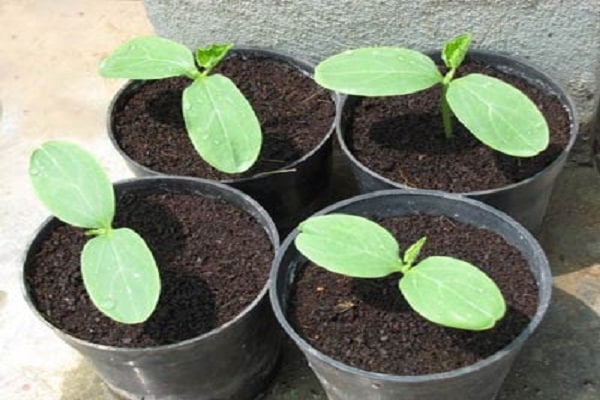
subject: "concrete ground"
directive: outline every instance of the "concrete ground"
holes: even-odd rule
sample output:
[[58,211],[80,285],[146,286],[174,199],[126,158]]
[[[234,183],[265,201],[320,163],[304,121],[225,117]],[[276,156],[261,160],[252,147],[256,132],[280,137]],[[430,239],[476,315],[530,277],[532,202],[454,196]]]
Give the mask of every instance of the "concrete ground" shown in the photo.
[[[91,400],[108,398],[104,388],[87,363],[76,353],[59,340],[27,309],[20,290],[20,274],[22,255],[28,241],[47,213],[33,195],[26,175],[28,155],[33,148],[48,139],[70,139],[93,149],[114,180],[132,176],[107,139],[105,127],[105,114],[109,101],[122,82],[102,79],[96,73],[97,62],[118,44],[132,37],[153,32],[140,0],[1,0],[0,5],[0,117],[0,398],[6,400]],[[566,169],[559,179],[540,239],[549,256],[555,280],[555,291],[550,311],[539,332],[527,345],[503,387],[500,400],[592,400],[600,397],[600,176],[591,166],[585,140],[581,140]],[[280,372],[266,397],[270,400],[304,399],[326,399],[302,357],[288,344]]]

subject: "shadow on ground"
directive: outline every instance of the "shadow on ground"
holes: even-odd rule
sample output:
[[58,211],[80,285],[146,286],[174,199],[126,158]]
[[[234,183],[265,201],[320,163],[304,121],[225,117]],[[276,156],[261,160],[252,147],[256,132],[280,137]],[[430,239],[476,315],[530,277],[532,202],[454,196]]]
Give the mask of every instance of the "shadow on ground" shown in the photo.
[[542,231],[538,238],[547,255],[551,265],[553,276],[558,276],[579,271],[600,262],[600,177],[597,171],[590,167],[571,167],[564,170],[558,179],[547,212]]
[[64,377],[61,389],[61,395],[60,400],[104,400],[109,398],[100,379],[95,373],[91,365],[82,359],[75,367],[64,372]]
[[308,366],[307,361],[292,341],[285,339],[283,345],[283,353],[279,371],[265,396],[260,400],[326,400],[326,397],[317,379]]
[[506,380],[498,400],[526,400],[533,399],[556,400],[597,400],[600,396],[600,323],[600,319],[596,313],[581,301],[561,290],[554,288],[552,302],[547,315],[535,336],[528,341]]

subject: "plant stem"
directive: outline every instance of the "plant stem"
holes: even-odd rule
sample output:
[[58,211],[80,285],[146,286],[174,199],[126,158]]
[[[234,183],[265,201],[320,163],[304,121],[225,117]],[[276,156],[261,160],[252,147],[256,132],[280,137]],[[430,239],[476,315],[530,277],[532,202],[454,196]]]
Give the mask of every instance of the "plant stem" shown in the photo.
[[187,75],[190,79],[194,80],[199,77],[201,76],[201,75],[200,71],[196,70],[192,71],[190,71]]
[[399,260],[399,270],[403,275],[407,273],[410,268],[411,270],[412,266],[411,264],[406,264]]
[[86,231],[85,232],[86,235],[92,236],[107,235],[111,233],[112,232],[112,228],[110,227],[106,227],[108,228],[102,228],[90,229]]
[[457,65],[456,67],[450,69],[443,78],[442,83],[441,108],[443,126],[446,139],[451,139],[453,136],[452,118],[453,114],[447,101],[447,91],[450,84],[456,72]]
[[443,126],[446,139],[450,139],[453,137],[452,120],[452,112],[450,108],[446,99],[446,93],[448,88],[448,84],[443,84],[442,88],[441,109]]

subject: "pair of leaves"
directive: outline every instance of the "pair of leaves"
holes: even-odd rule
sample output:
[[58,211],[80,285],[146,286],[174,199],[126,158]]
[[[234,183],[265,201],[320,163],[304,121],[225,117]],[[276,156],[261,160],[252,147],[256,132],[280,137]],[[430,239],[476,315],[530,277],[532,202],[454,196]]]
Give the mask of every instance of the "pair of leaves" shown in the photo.
[[44,144],[33,152],[30,159],[29,176],[37,196],[48,209],[60,220],[77,227],[88,229],[97,235],[86,243],[81,255],[81,271],[85,287],[94,305],[102,312],[114,320],[124,323],[137,323],[145,321],[155,309],[160,293],[160,279],[158,269],[151,252],[141,237],[131,229],[126,228],[112,229],[112,222],[115,212],[115,198],[112,185],[104,172],[93,156],[78,146],[67,142],[51,141]]
[[[197,49],[195,57],[187,47],[167,39],[152,36],[132,39],[122,45],[100,63],[100,73],[103,77],[137,79],[160,79],[179,76],[187,76],[195,81],[184,91],[182,101],[182,110],[189,138],[202,159],[215,168],[225,173],[239,173],[248,170],[258,158],[262,143],[262,136],[260,124],[249,102],[230,79],[220,74],[208,75],[212,68],[218,64],[231,48],[232,44],[212,45],[204,49]],[[201,73],[196,67],[195,61],[205,70]]]
[[[453,113],[466,128],[483,143],[493,149],[512,156],[527,157],[536,155],[548,146],[549,132],[545,119],[534,103],[523,93],[514,87],[498,79],[480,74],[472,74],[446,82],[432,59],[421,53],[410,49],[394,47],[374,47],[351,50],[335,55],[321,62],[315,69],[315,79],[321,86],[347,94],[365,96],[389,96],[410,94],[444,83],[448,84],[446,99]],[[470,35],[464,35],[447,43],[442,54],[443,60],[451,70],[449,79],[453,76],[455,70],[464,59],[470,40]]]
[[339,214],[332,214],[323,216],[313,217],[300,224],[299,233],[295,240],[296,247],[303,255],[316,264],[332,272],[358,278],[380,278],[400,271],[404,274],[399,283],[399,288],[408,303],[417,313],[432,322],[449,327],[472,330],[482,330],[491,328],[504,315],[506,308],[503,297],[495,283],[478,268],[464,261],[445,256],[431,256],[412,266],[426,239],[419,240],[405,252],[403,259],[399,258],[399,246],[392,234],[379,225],[363,217]]

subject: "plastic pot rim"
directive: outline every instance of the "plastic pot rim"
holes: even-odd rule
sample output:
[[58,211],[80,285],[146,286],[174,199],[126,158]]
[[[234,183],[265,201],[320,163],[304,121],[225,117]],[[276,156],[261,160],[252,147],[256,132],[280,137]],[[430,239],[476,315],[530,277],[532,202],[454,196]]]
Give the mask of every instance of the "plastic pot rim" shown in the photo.
[[[341,100],[338,93],[319,87],[329,93],[332,102],[333,102],[336,113],[327,132],[318,143],[316,146],[299,158],[283,166],[274,170],[261,172],[248,177],[222,179],[217,181],[226,184],[238,183],[256,180],[274,174],[285,173],[302,163],[311,157],[324,146],[327,141],[332,137],[337,126],[338,112],[338,107]],[[127,162],[135,166],[149,175],[159,175],[182,176],[159,171],[148,167],[140,163],[124,151],[119,144],[116,138],[112,127],[113,113],[115,112],[118,101],[122,98],[123,94],[142,86],[152,80],[128,80],[114,95],[109,105],[107,112],[106,125],[109,138],[111,142],[118,152]],[[314,64],[304,60],[293,57],[286,53],[266,48],[237,46],[230,50],[225,59],[235,54],[252,54],[258,57],[268,58],[286,64],[295,70],[312,79],[314,72]]]
[[[148,347],[123,347],[100,344],[81,339],[59,328],[46,319],[42,313],[38,310],[30,296],[26,281],[25,263],[30,250],[31,246],[41,231],[58,218],[50,216],[40,224],[29,241],[22,255],[21,263],[22,267],[20,283],[22,294],[26,302],[37,318],[57,334],[64,337],[85,347],[90,347],[100,350],[106,350],[123,354],[130,353],[147,353],[168,352],[179,347],[183,347],[196,342],[205,340],[218,334],[241,321],[266,296],[270,286],[270,274],[260,292],[256,296],[253,301],[244,308],[232,319],[200,335],[174,343]],[[231,193],[252,206],[260,214],[264,221],[257,221],[263,228],[271,243],[275,255],[280,244],[278,232],[270,216],[259,203],[249,196],[237,189],[219,182],[205,179],[180,176],[153,176],[129,178],[113,182],[113,187],[146,181],[151,182],[177,182],[185,184],[192,189],[195,183],[201,183],[211,185],[222,191]]]
[[[535,70],[544,82],[543,90],[546,94],[550,93],[557,96],[571,118],[570,125],[570,136],[568,144],[555,159],[538,172],[520,181],[494,188],[482,190],[463,192],[448,192],[444,190],[439,191],[466,196],[482,196],[510,190],[523,186],[536,179],[545,172],[564,160],[572,149],[579,133],[579,118],[577,114],[574,101],[568,93],[556,80],[534,65],[520,57],[494,51],[473,49],[468,51],[467,56],[471,56],[475,59],[482,57],[486,58],[490,57],[504,60],[514,64],[519,68],[512,67],[510,71]],[[373,171],[360,162],[349,149],[342,133],[342,114],[349,98],[359,98],[364,96],[355,96],[338,93],[338,107],[336,111],[336,136],[344,154],[358,167],[366,174],[391,186],[402,189],[419,190],[436,190],[434,189],[421,189],[417,187],[408,186],[385,177]],[[439,52],[430,51],[423,53],[430,56],[439,54]],[[523,74],[517,76],[523,79]]]
[[[363,376],[369,379],[397,383],[417,384],[433,380],[440,380],[449,379],[478,370],[506,356],[512,349],[521,345],[534,333],[547,311],[550,302],[552,287],[552,276],[546,257],[540,272],[538,283],[538,304],[535,315],[521,333],[507,345],[492,355],[471,365],[443,372],[419,375],[398,375],[368,371],[346,364],[331,357],[316,349],[296,332],[288,321],[278,298],[277,281],[283,255],[292,244],[298,233],[297,227],[287,237],[282,243],[274,259],[270,277],[271,286],[269,294],[272,307],[277,320],[284,330],[303,352],[307,352],[320,361],[346,373]],[[545,254],[537,241],[529,231],[505,213],[479,201],[455,194],[431,190],[410,190],[388,189],[363,194],[337,202],[321,210],[313,215],[323,215],[363,200],[389,196],[427,196],[465,203],[491,214],[509,224],[529,243],[533,246],[535,250]]]

